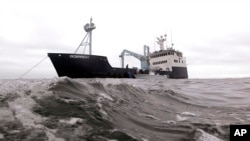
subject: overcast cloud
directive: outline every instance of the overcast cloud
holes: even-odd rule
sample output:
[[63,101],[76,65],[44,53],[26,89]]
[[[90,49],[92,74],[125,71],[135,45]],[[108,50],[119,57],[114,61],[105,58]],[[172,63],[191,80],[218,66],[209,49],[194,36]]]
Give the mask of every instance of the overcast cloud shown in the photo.
[[[149,0],[142,1],[128,0],[119,1],[115,0],[53,0],[0,0],[0,79],[7,78],[17,78],[45,57],[48,52],[66,52],[73,53],[81,41],[85,34],[83,27],[89,20],[91,16],[97,27],[93,32],[93,54],[102,55],[107,56],[111,65],[115,67],[121,67],[121,62],[119,56],[123,49],[127,49],[133,51],[143,54],[143,45],[149,45],[151,52],[160,48],[154,43],[154,38],[164,34],[168,34],[168,44],[170,44],[170,36],[171,30],[175,49],[182,51],[187,60],[189,74],[190,78],[250,77],[250,22],[249,15],[250,11],[248,1],[238,0]],[[47,59],[35,69],[25,76],[25,78],[47,78],[56,77],[57,75],[53,66],[49,59]],[[131,66],[140,67],[139,61],[128,56],[125,60]]]

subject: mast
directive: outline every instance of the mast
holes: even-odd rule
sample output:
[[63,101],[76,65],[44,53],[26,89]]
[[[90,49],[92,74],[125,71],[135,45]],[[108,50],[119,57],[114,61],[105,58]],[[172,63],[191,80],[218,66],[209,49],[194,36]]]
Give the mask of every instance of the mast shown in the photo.
[[[166,41],[166,37],[167,35],[165,34],[164,37],[163,36],[160,36],[160,38],[158,37],[156,38],[158,40],[156,41],[159,45],[160,46],[160,50],[166,50],[164,49],[164,41]],[[165,38],[164,38],[165,37]]]
[[[84,26],[84,30],[87,32],[85,36],[79,45],[75,52],[76,53],[80,47],[81,46],[85,45],[84,44],[84,43],[88,43],[86,44],[89,45],[89,55],[92,55],[92,30],[94,30],[96,28],[94,24],[93,22],[92,24],[92,16],[90,19],[90,23],[85,24]],[[84,42],[84,41],[86,37],[90,37],[86,39],[88,41]],[[89,38],[89,42],[88,40]]]
[[166,45],[166,49],[168,49],[167,42],[167,34],[166,33],[164,34]]
[[172,29],[171,31],[171,47],[172,49],[174,45],[172,39]]
[[[89,31],[89,55],[92,55],[92,31],[93,29]],[[92,23],[94,27],[94,24],[92,22],[92,18],[91,16],[90,23],[90,29],[92,25]]]

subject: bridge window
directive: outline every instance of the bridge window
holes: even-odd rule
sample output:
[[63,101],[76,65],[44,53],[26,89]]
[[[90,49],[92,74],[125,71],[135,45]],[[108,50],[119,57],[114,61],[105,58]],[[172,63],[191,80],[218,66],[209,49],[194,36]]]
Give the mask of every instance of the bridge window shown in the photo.
[[153,65],[162,64],[167,63],[167,60],[162,60],[164,61],[153,62]]

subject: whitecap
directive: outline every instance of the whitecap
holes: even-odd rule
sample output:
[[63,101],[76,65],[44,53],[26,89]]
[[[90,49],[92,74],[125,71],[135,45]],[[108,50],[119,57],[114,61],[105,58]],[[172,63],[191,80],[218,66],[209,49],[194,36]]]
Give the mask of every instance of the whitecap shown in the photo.
[[35,127],[40,128],[43,126],[35,123],[43,121],[43,119],[42,117],[38,115],[33,113],[32,111],[32,107],[36,104],[34,100],[29,97],[25,97],[27,98],[19,98],[14,101],[10,102],[9,103],[10,109],[13,110],[15,117],[22,122],[23,125],[29,127]]
[[74,117],[73,117],[68,120],[62,120],[64,119],[59,120],[59,122],[68,124],[73,125],[77,123],[82,123],[83,121],[83,119]]
[[143,141],[150,141],[148,139],[142,138],[140,139]]
[[179,121],[184,121],[188,119],[188,117],[183,117],[177,114],[176,116],[176,120]]
[[101,100],[102,102],[102,97],[98,97],[97,100],[97,106],[100,108],[99,111],[101,113],[104,115],[108,115],[107,112],[104,111],[102,107]]
[[114,101],[112,97],[111,97],[105,93],[100,93],[100,97],[101,95],[102,97],[112,101]]
[[246,120],[244,120],[238,117],[232,117],[242,122]]
[[181,115],[192,116],[196,116],[196,114],[189,112],[182,112]]
[[152,115],[146,114],[138,114],[140,115],[150,119],[159,120],[160,120],[160,119]]

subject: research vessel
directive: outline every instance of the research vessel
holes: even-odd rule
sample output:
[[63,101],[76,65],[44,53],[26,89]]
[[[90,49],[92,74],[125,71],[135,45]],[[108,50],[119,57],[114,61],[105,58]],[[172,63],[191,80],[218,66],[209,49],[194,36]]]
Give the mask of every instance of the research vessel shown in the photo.
[[[74,53],[47,53],[59,77],[66,76],[73,78],[134,78],[140,74],[145,74],[164,75],[170,78],[188,78],[187,71],[186,62],[181,52],[177,51],[172,48],[167,48],[166,50],[162,48],[162,44],[164,43],[163,39],[160,39],[159,42],[161,50],[150,53],[148,48],[150,47],[144,46],[144,55],[137,54],[127,50],[124,50],[120,56],[122,59],[122,67],[120,68],[112,67],[108,61],[107,56],[92,55],[92,32],[96,27],[91,18],[89,23],[84,26],[84,30],[87,32],[85,36]],[[124,67],[124,57],[125,53],[129,53],[140,59],[142,64],[140,69]],[[89,46],[89,54],[78,53],[78,51],[81,46]]]

